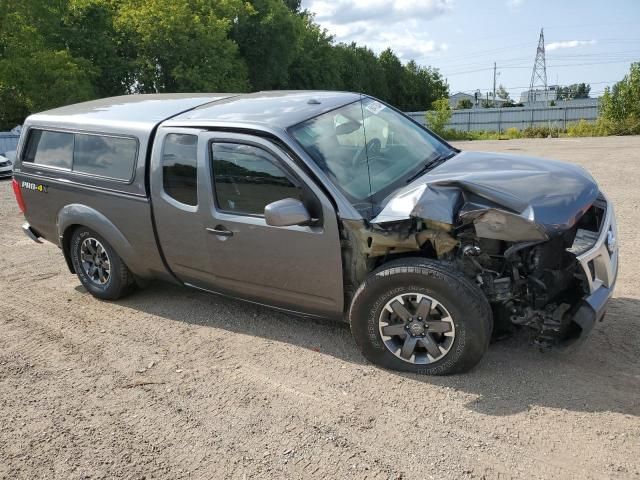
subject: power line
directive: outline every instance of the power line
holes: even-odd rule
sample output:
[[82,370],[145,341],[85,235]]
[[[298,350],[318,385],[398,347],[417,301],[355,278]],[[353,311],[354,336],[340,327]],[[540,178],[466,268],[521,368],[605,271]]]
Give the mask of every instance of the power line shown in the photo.
[[[471,64],[465,59],[472,58],[479,58],[491,56],[497,56],[494,54],[504,51],[511,51],[515,48],[522,46],[532,46],[531,42],[493,49],[479,50],[458,56],[449,56],[440,59],[439,63],[449,68],[454,68],[459,65],[464,66],[477,64],[477,62]],[[566,49],[557,49],[559,50],[547,51],[546,54],[555,57],[586,57],[591,56],[595,57],[619,55],[624,54],[637,54],[638,50],[611,51],[596,53],[575,53],[571,52]],[[622,40],[605,40],[596,40],[595,45],[623,43],[640,44],[640,39],[624,41]],[[515,58],[504,59],[501,61],[515,61],[524,60],[529,57],[513,57]]]
[[[631,57],[627,59],[598,62],[579,63],[559,64],[552,64],[548,65],[548,68],[558,68],[569,67],[588,66],[609,64],[630,63],[639,58],[637,57]],[[492,66],[469,70],[457,71],[441,74],[445,77],[455,76],[465,74],[493,70]],[[524,65],[501,65],[498,69],[528,69],[531,67]]]
[[636,57],[631,59],[619,60],[600,62],[585,63],[563,64],[558,64],[550,65],[550,67],[557,68],[557,67],[578,66],[584,66],[599,65],[608,64],[627,63],[632,62],[639,59]]
[[[634,50],[618,51],[604,53],[574,54],[567,52],[547,52],[547,56],[556,60],[570,60],[574,58],[581,59],[597,58],[598,59],[615,59],[638,58],[638,51]],[[464,67],[474,67],[484,65],[486,65],[486,61],[480,61],[478,62],[457,62],[454,64],[447,65],[447,67],[455,70]],[[519,56],[521,57],[515,57],[500,59],[497,60],[503,65],[507,65],[528,60],[530,57]]]
[[479,57],[484,56],[489,56],[501,51],[508,51],[518,47],[531,46],[531,42],[527,42],[525,43],[517,44],[506,47],[492,48],[494,49],[478,50],[462,55],[447,57],[447,59],[452,60],[471,58]]
[[[594,82],[577,82],[580,83],[584,83],[589,86],[610,84],[617,83],[621,79],[615,79],[617,80]],[[479,90],[489,90],[493,87],[489,86],[484,87],[480,87],[475,89],[469,90],[457,90],[456,93],[474,93]],[[504,86],[503,84],[503,88],[508,91],[512,91],[522,89],[526,89],[530,87],[528,85],[520,86]],[[590,93],[604,92],[604,90],[599,90],[597,91],[591,91]]]

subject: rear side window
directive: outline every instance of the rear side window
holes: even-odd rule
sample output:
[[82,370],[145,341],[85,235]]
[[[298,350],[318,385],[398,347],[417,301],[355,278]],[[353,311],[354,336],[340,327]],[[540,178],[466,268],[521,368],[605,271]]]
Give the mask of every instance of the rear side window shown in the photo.
[[133,139],[129,138],[100,136],[96,135],[76,134],[73,161],[73,171],[123,180],[131,180],[137,152],[137,142]]
[[74,134],[70,133],[36,130],[34,130],[30,133],[24,161],[47,166],[62,168],[71,169],[73,160]]
[[264,150],[248,145],[229,143],[212,144],[213,172],[217,205],[221,210],[240,214],[257,215],[263,215],[265,206],[272,202],[287,198],[293,198],[302,200],[302,189],[292,182],[273,156]]
[[81,173],[106,177],[126,181],[131,179],[137,156],[138,144],[135,139],[122,137],[112,137],[99,135],[61,132],[33,129],[29,135],[25,155],[23,161],[48,166],[66,169]]
[[171,197],[181,203],[192,206],[196,206],[198,202],[197,195],[197,143],[198,139],[196,135],[184,134],[168,134],[165,139],[163,149],[162,159],[163,185],[164,191]]

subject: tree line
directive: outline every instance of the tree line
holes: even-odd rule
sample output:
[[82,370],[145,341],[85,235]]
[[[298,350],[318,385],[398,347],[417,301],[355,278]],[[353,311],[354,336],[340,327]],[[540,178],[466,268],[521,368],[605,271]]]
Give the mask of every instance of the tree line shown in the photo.
[[426,110],[435,100],[448,96],[448,86],[438,70],[409,61],[405,65],[390,48],[377,55],[367,47],[354,44],[336,43],[331,35],[314,21],[313,15],[302,9],[298,0],[0,0],[0,128],[10,128],[20,123],[30,113],[89,99],[132,93],[179,92],[241,92],[277,89],[322,89],[355,91],[373,95],[404,110]]

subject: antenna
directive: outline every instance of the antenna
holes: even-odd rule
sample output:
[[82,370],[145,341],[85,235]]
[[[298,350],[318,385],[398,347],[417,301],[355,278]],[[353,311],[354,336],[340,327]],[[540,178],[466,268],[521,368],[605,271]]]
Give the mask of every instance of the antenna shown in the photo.
[[546,67],[545,50],[543,29],[541,29],[537,51],[532,73],[530,86],[528,96],[528,102],[530,103],[535,102],[535,95],[534,88],[537,86],[543,86],[545,93],[545,99],[547,94],[547,80]]

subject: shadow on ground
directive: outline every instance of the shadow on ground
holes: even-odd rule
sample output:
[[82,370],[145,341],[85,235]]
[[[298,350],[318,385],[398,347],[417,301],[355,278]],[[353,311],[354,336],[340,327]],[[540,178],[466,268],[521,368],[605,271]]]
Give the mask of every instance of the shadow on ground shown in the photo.
[[[388,372],[405,377],[409,388],[419,388],[420,383],[452,388],[475,395],[477,399],[466,405],[469,409],[489,415],[503,416],[525,411],[537,406],[587,412],[599,412],[608,411],[640,416],[640,361],[637,356],[640,343],[640,300],[629,298],[613,298],[604,322],[597,325],[585,343],[575,350],[567,352],[541,352],[530,345],[525,331],[507,340],[493,344],[481,364],[468,374],[446,377],[431,377]],[[361,356],[352,340],[348,325],[342,323],[301,318],[281,313],[262,307],[166,284],[156,284],[117,303],[124,306],[175,321],[210,327],[287,343],[326,354],[359,365],[369,365]]]

